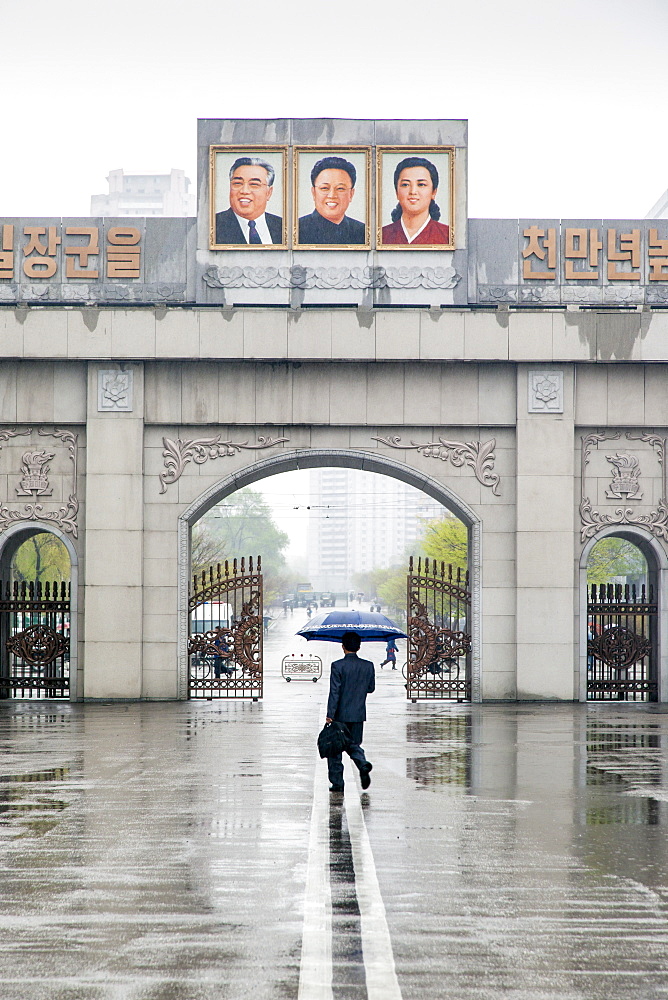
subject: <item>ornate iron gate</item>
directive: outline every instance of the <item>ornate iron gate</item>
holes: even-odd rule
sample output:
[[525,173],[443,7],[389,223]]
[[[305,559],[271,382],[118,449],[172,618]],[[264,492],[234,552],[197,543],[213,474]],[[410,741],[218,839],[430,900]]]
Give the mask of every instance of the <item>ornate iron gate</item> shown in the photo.
[[247,570],[243,557],[238,567],[236,558],[230,568],[228,561],[193,577],[193,585],[189,600],[190,622],[188,647],[189,659],[189,698],[251,698],[256,701],[263,696],[263,628],[261,560],[258,556],[256,573],[250,557]]
[[406,681],[407,697],[414,701],[421,699],[448,699],[460,701],[471,700],[471,654],[470,615],[471,598],[468,572],[463,574],[459,568],[454,576],[452,566],[435,560],[418,559],[416,569],[411,556],[407,581],[408,639],[408,656],[406,668]]
[[656,664],[656,635],[657,607],[652,586],[642,586],[638,595],[635,586],[616,584],[593,584],[588,591],[587,616],[587,700],[658,701],[658,686]]
[[0,582],[0,641],[2,652],[0,671],[0,698],[66,699],[70,697],[70,613],[71,583]]

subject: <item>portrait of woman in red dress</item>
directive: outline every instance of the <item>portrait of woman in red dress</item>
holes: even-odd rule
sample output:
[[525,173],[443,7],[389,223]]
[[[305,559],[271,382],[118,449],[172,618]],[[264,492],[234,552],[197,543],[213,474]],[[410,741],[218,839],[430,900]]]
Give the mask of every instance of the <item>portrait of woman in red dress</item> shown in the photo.
[[439,185],[439,175],[436,166],[425,157],[409,156],[399,161],[394,172],[394,187],[399,202],[391,213],[392,223],[382,227],[382,246],[424,246],[447,245],[451,242],[449,226],[439,221],[441,213],[435,199]]

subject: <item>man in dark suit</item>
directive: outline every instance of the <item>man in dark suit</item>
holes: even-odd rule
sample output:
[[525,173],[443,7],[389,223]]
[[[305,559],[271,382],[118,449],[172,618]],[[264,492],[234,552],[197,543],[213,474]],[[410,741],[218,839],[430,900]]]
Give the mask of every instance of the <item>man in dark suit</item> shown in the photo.
[[259,157],[244,156],[236,159],[230,170],[229,209],[216,213],[215,244],[233,244],[259,246],[283,243],[283,219],[265,211],[273,192],[275,171],[272,165]]
[[[369,788],[372,765],[367,761],[361,745],[366,714],[366,696],[375,690],[375,676],[373,663],[357,656],[362,641],[356,631],[345,632],[342,638],[344,657],[331,664],[330,684],[326,722],[339,721],[346,725],[351,741],[346,751],[359,769],[362,788]],[[342,792],[344,787],[342,754],[328,758],[328,772],[331,792]]]
[[349,217],[346,213],[355,194],[356,174],[355,166],[351,162],[340,156],[326,156],[315,164],[311,172],[311,190],[314,202],[314,212],[298,219],[298,242],[303,245],[364,245],[366,241],[366,228],[364,223]]

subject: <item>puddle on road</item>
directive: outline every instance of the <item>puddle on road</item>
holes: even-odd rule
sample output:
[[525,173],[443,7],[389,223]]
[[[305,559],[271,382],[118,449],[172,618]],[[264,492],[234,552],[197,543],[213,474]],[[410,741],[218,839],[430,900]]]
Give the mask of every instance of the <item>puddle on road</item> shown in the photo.
[[429,785],[444,784],[455,785],[466,788],[470,785],[470,755],[465,751],[454,750],[437,755],[408,758],[406,764],[406,776],[420,785]]
[[58,767],[20,774],[0,776],[0,829],[13,839],[42,836],[56,827],[59,821],[51,816],[55,812],[62,812],[69,807],[69,803],[61,798],[50,797],[47,793],[35,797],[31,790],[31,785],[62,781],[70,776],[70,767]]
[[410,720],[406,726],[406,738],[409,756],[406,761],[406,776],[421,786],[447,784],[468,788],[471,782],[471,754],[472,722],[471,713],[457,714]]
[[7,783],[13,783],[17,782],[21,783],[44,782],[63,780],[70,776],[70,768],[66,767],[57,767],[28,773],[11,775],[0,775],[0,785]]
[[593,801],[586,809],[586,824],[590,826],[619,824],[655,826],[665,822],[666,810],[661,804],[668,801],[668,790],[662,730],[658,725],[646,722],[639,725],[630,720],[592,720],[588,721],[586,731],[586,788],[592,792]]

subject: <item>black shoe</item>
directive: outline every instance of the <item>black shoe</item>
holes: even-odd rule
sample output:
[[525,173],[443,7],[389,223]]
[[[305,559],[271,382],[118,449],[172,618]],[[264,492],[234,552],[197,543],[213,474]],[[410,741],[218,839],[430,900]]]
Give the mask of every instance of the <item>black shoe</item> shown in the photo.
[[361,785],[362,789],[366,790],[370,785],[371,781],[370,776],[370,772],[372,769],[372,763],[368,763],[360,769],[360,773]]
[[330,792],[337,793],[343,793],[344,791],[344,786],[342,785],[331,785],[329,789]]

